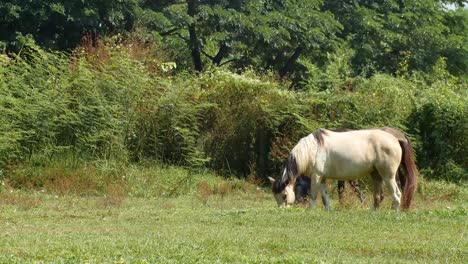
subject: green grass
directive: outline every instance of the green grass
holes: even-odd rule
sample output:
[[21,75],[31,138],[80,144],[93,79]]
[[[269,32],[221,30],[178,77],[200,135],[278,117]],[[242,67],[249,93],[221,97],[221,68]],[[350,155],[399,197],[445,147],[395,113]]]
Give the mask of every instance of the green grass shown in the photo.
[[[353,202],[353,198],[344,206],[339,206],[334,198],[334,211],[327,213],[321,207],[314,210],[298,207],[285,209],[277,208],[273,198],[268,189],[260,188],[246,182],[218,179],[210,174],[196,174],[186,194],[136,195],[142,192],[141,188],[127,188],[128,194],[111,192],[98,196],[88,196],[68,194],[58,195],[50,192],[17,190],[4,187],[0,193],[0,263],[42,262],[117,263],[211,263],[219,262],[258,263],[354,263],[358,262],[385,263],[467,263],[468,257],[466,187],[442,183],[421,181],[422,193],[417,194],[414,211],[398,213],[390,210],[388,198],[380,211],[374,212]],[[179,169],[167,169],[162,172],[184,178],[184,171]],[[162,181],[153,180],[158,184],[145,181],[149,188],[166,188]],[[135,186],[138,169],[134,168],[126,173],[133,176],[132,182]],[[152,170],[141,169],[143,175]],[[171,180],[175,186],[181,182]]]

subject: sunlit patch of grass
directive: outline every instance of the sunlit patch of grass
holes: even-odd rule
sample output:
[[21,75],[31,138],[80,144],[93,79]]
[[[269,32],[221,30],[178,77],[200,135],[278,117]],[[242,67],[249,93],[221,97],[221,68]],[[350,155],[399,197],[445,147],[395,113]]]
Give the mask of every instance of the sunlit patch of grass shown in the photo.
[[94,195],[104,191],[103,184],[114,180],[112,175],[102,173],[96,169],[94,165],[90,164],[82,165],[74,167],[68,166],[59,163],[55,163],[46,167],[31,165],[20,166],[11,170],[11,174],[5,181],[14,188],[25,189],[35,191],[39,190],[57,194],[60,195],[72,194],[89,195]]
[[104,197],[102,197],[98,203],[98,205],[104,208],[117,207],[121,206],[124,201],[126,197],[126,192],[125,187],[123,184],[115,183],[113,184],[107,184],[106,189]]
[[211,188],[207,182],[205,181],[203,181],[199,183],[198,188],[198,197],[201,202],[205,205],[207,205],[209,199],[213,192],[212,192]]
[[33,194],[25,193],[13,189],[7,185],[0,191],[0,205],[8,205],[13,206],[19,208],[23,210],[27,210],[38,207],[41,203],[41,197]]
[[420,195],[422,199],[429,200],[442,200],[446,201],[459,200],[464,200],[468,199],[468,193],[467,188],[461,188],[461,186],[453,183],[440,181],[430,181],[420,177],[418,184],[418,190],[417,190]]
[[231,194],[233,191],[233,187],[231,183],[232,182],[222,181],[217,181],[213,189],[213,193],[214,195],[218,195],[222,198],[226,197],[226,196]]

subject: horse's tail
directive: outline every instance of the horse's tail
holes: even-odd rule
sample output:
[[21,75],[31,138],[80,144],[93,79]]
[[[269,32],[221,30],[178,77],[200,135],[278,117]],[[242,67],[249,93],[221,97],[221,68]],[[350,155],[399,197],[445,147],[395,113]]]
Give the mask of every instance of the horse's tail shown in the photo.
[[415,163],[414,154],[412,146],[409,138],[405,134],[406,141],[399,141],[400,145],[402,149],[402,165],[405,176],[405,180],[401,207],[406,210],[410,208],[416,186],[416,183],[418,174],[418,170]]

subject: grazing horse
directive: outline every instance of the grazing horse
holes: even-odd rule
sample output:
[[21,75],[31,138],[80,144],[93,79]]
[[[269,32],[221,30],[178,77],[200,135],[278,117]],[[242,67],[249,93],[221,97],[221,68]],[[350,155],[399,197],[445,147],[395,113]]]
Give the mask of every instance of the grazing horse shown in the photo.
[[295,198],[295,202],[298,203],[303,203],[306,199],[306,198],[310,196],[310,178],[305,176],[299,176],[296,181],[294,188]]
[[[360,192],[359,184],[356,182],[358,181],[349,181],[349,183],[355,194],[356,194],[362,204],[364,201],[364,197],[361,191]],[[345,188],[345,181],[338,181],[337,186],[338,184],[338,192],[339,200],[342,201],[343,199],[344,192]],[[383,193],[381,193],[381,197],[383,200]]]
[[[411,148],[411,143],[408,137],[404,133],[399,130],[395,128],[389,127],[382,127],[378,128],[374,128],[390,133],[399,141],[400,145],[409,145]],[[349,181],[349,183],[356,194],[362,203],[364,200],[363,196],[356,181]],[[340,201],[342,200],[344,192],[345,186],[345,181],[338,181],[338,192]],[[401,174],[398,169],[397,173],[398,179],[397,177],[397,182],[402,190],[404,190],[405,180],[402,173]],[[380,192],[379,190],[380,195],[378,197],[374,196],[374,199],[378,199],[380,204],[384,197],[383,194],[382,186],[380,186]],[[337,132],[343,132],[352,131],[352,129],[342,128],[334,131]]]
[[[300,203],[304,202],[307,197],[310,196],[310,178],[303,176],[297,177],[297,180],[294,189],[296,202]],[[411,143],[405,134],[399,130],[395,128],[389,127],[381,127],[379,128],[375,128],[389,133],[393,135],[401,144],[411,144]],[[357,181],[349,181],[349,184],[359,199],[362,204],[364,200],[364,197],[358,185]],[[338,195],[340,202],[342,201],[345,188],[345,181],[340,180],[337,182],[338,188]],[[403,175],[399,172],[397,172],[398,177],[397,182],[402,190],[404,189],[404,180]],[[378,203],[380,203],[384,198],[382,189],[380,191],[380,195],[373,198],[379,200]],[[353,131],[353,129],[341,128],[334,130],[334,132],[342,132]],[[274,178],[270,178],[270,181],[274,182]]]
[[[335,132],[324,129],[319,130],[301,139],[290,153],[285,166],[282,171],[281,177],[274,181],[272,188],[275,199],[280,206],[291,205],[295,200],[294,187],[297,177],[301,175],[309,176],[311,180],[310,206],[315,208],[318,191],[321,191],[326,209],[330,211],[330,205],[324,182],[325,179],[354,180],[367,176],[371,176],[374,183],[374,210],[379,208],[380,199],[382,182],[386,183],[392,194],[392,208],[397,210],[401,207],[409,210],[416,185],[417,169],[414,162],[413,151],[408,138],[406,142],[400,141],[393,134],[377,129],[370,129],[341,132]],[[396,181],[396,175],[401,162],[404,174],[404,192],[402,197]]]
[[[295,198],[295,202],[298,203],[303,203],[310,195],[310,183],[311,181],[309,177],[303,176],[301,174],[301,176],[297,178],[294,188]],[[364,201],[364,197],[356,181],[349,181],[349,183],[355,194],[356,194],[362,204]],[[340,202],[342,201],[345,187],[345,181],[338,181],[338,194]],[[325,202],[323,199],[321,201]],[[273,181],[274,183],[274,178]],[[323,193],[322,196],[323,198]]]

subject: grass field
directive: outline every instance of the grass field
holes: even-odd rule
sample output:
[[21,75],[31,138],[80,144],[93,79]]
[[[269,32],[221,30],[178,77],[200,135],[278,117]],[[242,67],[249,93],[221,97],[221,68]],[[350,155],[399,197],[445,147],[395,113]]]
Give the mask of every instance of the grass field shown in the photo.
[[[0,194],[0,263],[42,262],[89,263],[244,263],[352,263],[360,262],[373,263],[468,263],[467,187],[437,182],[422,182],[412,212],[391,212],[388,198],[380,211],[374,212],[358,204],[352,196],[344,205],[338,205],[334,196],[333,211],[328,213],[321,208],[310,210],[300,206],[286,209],[277,208],[269,189],[238,180],[224,180],[209,174],[196,174],[190,182],[182,187],[186,193],[167,193],[171,188],[157,181],[147,182],[137,188],[136,179],[132,180],[134,188],[127,188],[125,192],[111,191],[101,195],[58,194],[40,190],[33,191],[17,190],[4,185]],[[174,174],[174,179],[183,178],[183,170],[165,171]],[[155,192],[145,194],[143,185]],[[174,180],[175,186],[180,186],[181,181]]]

